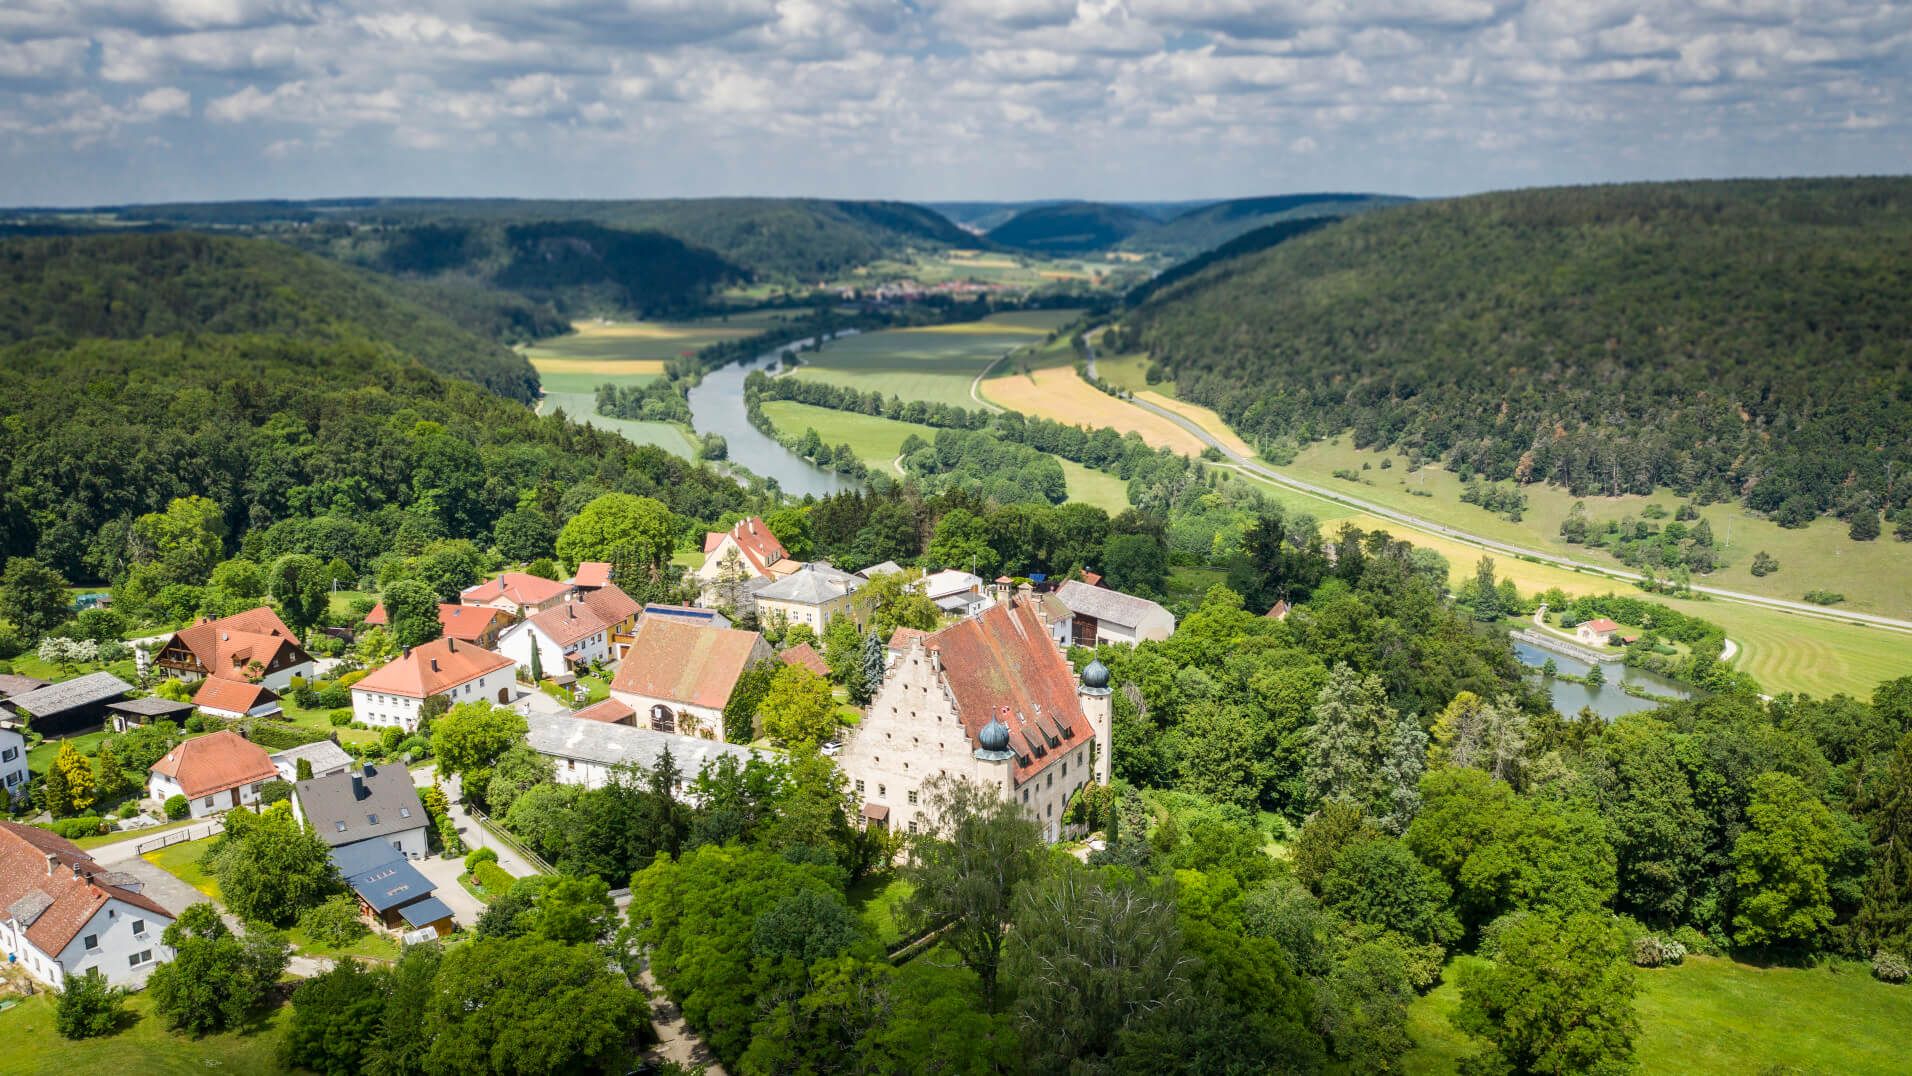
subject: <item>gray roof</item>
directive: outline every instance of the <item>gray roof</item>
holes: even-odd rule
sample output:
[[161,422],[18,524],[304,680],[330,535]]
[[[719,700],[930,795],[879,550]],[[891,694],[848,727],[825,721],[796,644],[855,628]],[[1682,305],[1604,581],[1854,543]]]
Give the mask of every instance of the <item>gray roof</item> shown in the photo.
[[10,905],[7,910],[23,929],[32,926],[45,911],[55,903],[55,898],[42,890],[34,889],[25,894]]
[[631,762],[642,768],[652,767],[667,748],[671,752],[678,768],[687,778],[700,772],[706,764],[725,754],[743,762],[760,753],[741,745],[623,725],[558,716],[527,714],[528,729],[527,744],[535,751],[548,756],[581,760],[607,766]]
[[101,671],[50,685],[7,700],[8,705],[36,717],[43,717],[102,702],[132,690],[132,686],[109,672]]
[[893,574],[905,570],[893,560],[886,561],[867,567],[858,573],[867,579],[874,579],[882,575]]
[[48,682],[22,675],[8,673],[0,675],[0,698],[8,698],[20,695],[48,686]]
[[338,745],[330,740],[323,740],[305,744],[271,754],[270,758],[276,763],[283,760],[293,765],[296,772],[296,762],[303,757],[310,762],[315,772],[334,769],[342,766],[349,767],[353,765],[354,759]]
[[1166,614],[1166,610],[1156,602],[1103,587],[1092,587],[1075,579],[1063,583],[1056,592],[1058,599],[1073,613],[1128,627],[1137,627],[1149,614],[1157,612]]
[[825,562],[816,561],[756,592],[756,598],[762,599],[788,601],[812,605],[820,605],[854,591],[866,582],[863,578],[837,569]]
[[368,777],[359,769],[298,782],[294,786],[301,810],[314,831],[329,845],[335,847],[406,832],[429,824],[409,771],[403,765],[389,764],[374,768]]
[[435,887],[403,856],[383,840],[370,840],[332,849],[331,858],[347,885],[376,912],[382,913],[394,907],[431,897]]
[[194,707],[191,702],[181,702],[155,695],[109,703],[107,708],[117,712],[152,717],[162,717],[177,713],[191,711]]

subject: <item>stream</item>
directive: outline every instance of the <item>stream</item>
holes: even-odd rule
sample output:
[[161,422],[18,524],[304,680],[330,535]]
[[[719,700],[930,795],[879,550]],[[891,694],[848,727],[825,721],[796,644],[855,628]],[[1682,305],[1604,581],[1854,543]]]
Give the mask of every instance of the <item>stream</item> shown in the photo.
[[744,400],[744,381],[752,370],[773,369],[780,363],[783,350],[800,348],[814,341],[799,341],[772,350],[746,363],[734,363],[706,372],[700,383],[687,392],[693,427],[698,434],[717,433],[725,438],[730,459],[758,475],[775,480],[784,492],[799,498],[809,493],[821,497],[859,487],[853,479],[818,467],[794,453],[750,424]]

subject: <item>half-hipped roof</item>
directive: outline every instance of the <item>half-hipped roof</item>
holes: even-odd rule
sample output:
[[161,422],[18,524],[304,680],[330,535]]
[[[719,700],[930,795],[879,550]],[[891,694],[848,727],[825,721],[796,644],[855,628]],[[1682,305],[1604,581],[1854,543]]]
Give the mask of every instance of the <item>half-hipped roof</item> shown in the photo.
[[466,604],[488,603],[503,598],[521,606],[543,604],[570,590],[567,584],[520,572],[507,572],[498,577],[475,585],[462,591],[459,598]]
[[770,566],[788,558],[788,552],[760,517],[752,516],[740,521],[727,531],[707,532],[704,547],[706,555],[713,554],[721,546],[726,535],[735,541],[745,562],[756,575],[768,574]]
[[420,699],[441,693],[513,664],[510,658],[450,639],[440,638],[414,648],[408,653],[377,669],[353,685],[352,690],[391,694]]

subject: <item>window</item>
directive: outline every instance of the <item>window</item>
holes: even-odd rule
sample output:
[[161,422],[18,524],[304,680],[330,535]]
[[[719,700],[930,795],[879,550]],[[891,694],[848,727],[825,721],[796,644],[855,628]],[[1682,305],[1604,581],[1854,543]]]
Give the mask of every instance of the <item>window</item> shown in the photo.
[[854,785],[857,796],[860,797],[864,794],[865,786],[865,782],[862,780],[857,780]]
[[88,934],[83,938],[83,948],[88,951],[96,950],[99,946],[97,935]]
[[6,748],[4,752],[0,752],[0,761],[10,762],[17,758],[19,753],[18,748]]
[[400,812],[401,818],[409,819],[411,817],[411,813],[408,807],[402,807]]
[[215,805],[215,797],[207,796],[203,802],[203,806],[207,807],[211,807]]
[[132,921],[131,928],[135,937],[143,936],[146,932],[146,925],[144,919]]
[[345,822],[343,820],[335,821],[335,827],[337,832],[345,832],[347,827]]
[[911,806],[916,805],[918,796],[917,790],[912,790],[907,793],[907,801]]
[[144,950],[130,955],[128,959],[130,967],[138,967],[144,964],[151,962],[153,958],[151,950]]
[[880,782],[877,787],[877,796],[880,800],[886,796],[886,786]]
[[366,815],[368,824],[375,826],[379,824],[379,820],[378,815],[370,813]]

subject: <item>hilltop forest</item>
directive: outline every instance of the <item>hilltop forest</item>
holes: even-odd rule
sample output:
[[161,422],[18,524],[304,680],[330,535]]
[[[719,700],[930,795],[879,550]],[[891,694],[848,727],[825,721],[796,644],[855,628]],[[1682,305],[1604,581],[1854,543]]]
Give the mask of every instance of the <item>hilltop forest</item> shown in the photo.
[[1877,515],[1906,509],[1912,426],[1912,180],[1866,179],[1648,184],[1509,192],[1377,210],[1209,269],[1159,290],[1129,314],[1110,346],[1146,349],[1187,400],[1215,407],[1242,435],[1272,451],[1351,431],[1357,447],[1394,448],[1414,462],[1442,461],[1465,477],[1559,484],[1576,495],[1650,493],[1661,485],[1708,502],[1738,499],[1787,526],[1829,513],[1854,521],[1854,536],[1877,535]]

